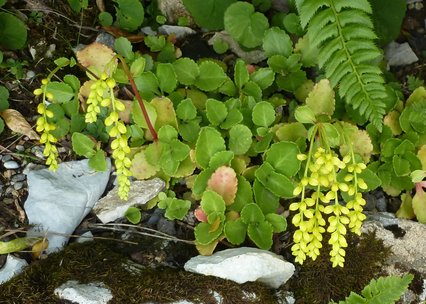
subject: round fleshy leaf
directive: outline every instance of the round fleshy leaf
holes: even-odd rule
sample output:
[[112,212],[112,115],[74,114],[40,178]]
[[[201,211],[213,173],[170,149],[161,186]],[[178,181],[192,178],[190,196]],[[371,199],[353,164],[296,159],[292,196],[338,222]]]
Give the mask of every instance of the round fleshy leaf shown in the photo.
[[272,226],[269,222],[265,221],[262,221],[262,222],[254,224],[250,224],[248,227],[247,233],[251,240],[260,248],[265,250],[269,250],[271,247],[273,243],[272,238],[273,234],[273,230]]
[[265,101],[263,101],[256,104],[253,109],[252,115],[252,119],[254,123],[258,126],[267,127],[271,125],[275,120],[275,111],[273,106],[269,103]]
[[241,212],[241,217],[242,221],[246,224],[250,224],[259,223],[263,221],[264,221],[264,215],[262,211],[258,205],[254,203],[250,203],[245,206],[244,207]]
[[[256,178],[253,184],[253,191],[256,203],[260,207],[264,214],[272,213],[276,212],[277,209],[279,205],[279,197],[275,195],[270,191],[263,186]],[[238,191],[237,193],[237,199],[238,197]]]
[[176,60],[173,64],[177,78],[180,83],[184,85],[193,85],[199,74],[200,73],[198,65],[193,60],[189,58],[184,57]]
[[177,105],[176,112],[178,118],[186,121],[191,120],[195,118],[197,114],[197,110],[192,101],[190,98],[188,98],[183,100]]
[[207,92],[216,90],[223,84],[227,77],[223,69],[219,65],[214,62],[210,61],[203,61],[199,66],[199,75],[194,83],[196,87],[202,90]]
[[223,222],[217,229],[213,230],[212,229],[212,224],[202,222],[197,225],[194,230],[195,237],[197,242],[202,245],[207,245],[219,238],[222,233],[223,229]]
[[282,174],[275,172],[274,168],[268,162],[264,162],[256,171],[255,174],[256,178],[261,182],[263,186],[269,190],[277,196],[286,198],[290,198],[294,196],[293,194],[294,186],[293,182],[286,176]]
[[277,27],[272,27],[266,31],[263,40],[263,48],[267,56],[270,57],[274,55],[281,55],[287,57],[292,53],[293,49],[292,41],[287,33],[283,30]]
[[137,224],[140,222],[141,218],[141,212],[139,208],[133,207],[129,207],[125,213],[124,215],[129,222],[133,224]]
[[212,127],[205,127],[201,129],[196,145],[195,154],[196,162],[203,168],[208,168],[211,157],[216,153],[220,151],[224,151],[226,149],[224,140],[220,133]]
[[211,176],[207,184],[207,189],[212,190],[218,194],[222,197],[226,205],[229,205],[233,203],[237,192],[237,188],[238,184],[237,177],[235,171],[230,167],[226,166],[222,166],[218,168]]
[[285,217],[281,215],[275,213],[272,213],[265,215],[265,219],[272,225],[274,233],[279,233],[285,231],[287,228],[287,222]]
[[277,172],[285,175],[291,177],[295,175],[299,170],[300,168],[301,161],[297,159],[297,155],[301,152],[295,143],[291,142],[281,141],[283,142],[274,143],[267,152],[266,156],[266,160]]
[[224,213],[226,208],[225,202],[221,195],[211,190],[206,190],[203,194],[200,204],[204,212],[208,215],[215,212],[218,213]]
[[211,159],[210,158],[209,168],[216,169],[222,166],[230,166],[231,162],[234,157],[234,153],[231,151],[220,151],[213,155]]
[[244,206],[248,204],[253,203],[253,197],[252,188],[249,182],[242,176],[238,176],[238,187],[237,191],[236,196],[233,203],[229,207],[229,209],[239,212],[243,209]]
[[239,245],[243,243],[246,237],[247,229],[247,225],[240,219],[238,219],[234,221],[227,221],[225,224],[224,229],[224,233],[227,239],[231,244],[235,245]]
[[223,122],[227,116],[228,115],[228,111],[226,105],[222,102],[215,99],[208,98],[206,102],[206,115],[208,119],[213,126],[217,126]]
[[239,124],[232,127],[229,132],[229,149],[235,153],[235,155],[242,155],[246,153],[250,148],[252,144],[253,140],[252,139],[252,134],[250,130],[247,126],[240,124]]

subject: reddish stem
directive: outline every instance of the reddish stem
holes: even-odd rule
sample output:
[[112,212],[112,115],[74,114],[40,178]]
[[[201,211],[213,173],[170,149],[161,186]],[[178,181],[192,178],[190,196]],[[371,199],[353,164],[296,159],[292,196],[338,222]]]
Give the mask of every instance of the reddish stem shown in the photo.
[[158,136],[150,120],[145,106],[133,78],[129,69],[125,61],[121,56],[117,56],[120,60],[123,66],[124,71],[126,74],[130,82],[133,92],[135,95],[137,99],[145,120],[147,124],[149,131],[150,132],[154,142],[158,140]]

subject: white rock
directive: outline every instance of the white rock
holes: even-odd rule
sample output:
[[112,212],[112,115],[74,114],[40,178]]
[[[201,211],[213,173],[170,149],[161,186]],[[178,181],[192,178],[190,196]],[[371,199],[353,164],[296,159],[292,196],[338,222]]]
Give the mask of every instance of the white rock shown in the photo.
[[16,275],[17,275],[22,272],[25,267],[29,265],[28,264],[25,260],[21,259],[9,254],[7,257],[6,262],[0,270],[0,284],[1,284],[9,280]]
[[94,240],[94,237],[91,231],[88,231],[84,233],[79,237],[75,239],[77,240],[74,240],[78,243],[82,243],[92,241]]
[[64,300],[70,301],[74,303],[83,304],[105,304],[109,302],[113,297],[111,291],[107,289],[103,283],[98,283],[80,284],[76,281],[68,281],[60,286],[54,290],[55,295]]
[[234,281],[241,284],[250,281],[259,281],[273,288],[277,288],[286,282],[293,274],[295,270],[294,265],[284,260],[282,257],[268,251],[255,248],[242,247],[234,249],[229,249],[215,253],[211,256],[197,256],[189,260],[184,266],[185,270],[206,275],[211,275]]
[[117,186],[113,189],[104,197],[97,202],[93,209],[93,210],[96,215],[103,223],[107,223],[123,217],[126,211],[130,206],[137,205],[143,205],[156,196],[165,186],[164,181],[158,178],[151,179],[153,180],[135,181],[131,182],[130,190],[127,201],[121,200],[118,195],[118,188]]
[[387,59],[390,66],[395,66],[408,65],[418,61],[418,58],[411,48],[409,44],[407,42],[400,44],[399,44],[395,42],[391,42],[386,46],[385,51],[385,55]]
[[19,168],[19,164],[15,161],[7,161],[5,163],[4,161],[3,167],[4,165],[5,169],[7,169],[11,170]]
[[169,35],[174,34],[178,40],[184,38],[189,35],[195,34],[196,32],[192,29],[188,27],[181,26],[167,25],[163,25],[158,28],[159,33],[162,34]]
[[49,241],[48,253],[61,249],[68,240],[67,234],[71,234],[84,218],[91,210],[95,203],[103,193],[109,179],[111,165],[108,159],[108,169],[104,172],[98,172],[91,169],[88,164],[88,160],[61,163],[55,173],[46,169],[35,171],[29,171],[27,175],[27,179],[29,190],[29,194],[24,206],[30,224],[37,226],[28,232],[28,236],[47,236]]

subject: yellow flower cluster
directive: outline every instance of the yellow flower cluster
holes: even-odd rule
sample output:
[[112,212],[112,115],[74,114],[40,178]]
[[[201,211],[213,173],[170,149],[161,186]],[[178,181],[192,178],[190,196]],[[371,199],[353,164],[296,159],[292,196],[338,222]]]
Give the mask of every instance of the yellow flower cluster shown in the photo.
[[101,77],[92,84],[90,88],[90,92],[87,101],[87,106],[85,118],[86,123],[93,123],[97,121],[97,117],[101,110],[101,106],[105,107],[109,105],[108,98],[104,97],[109,95],[108,94],[109,89],[106,81],[108,77],[107,73],[102,73]]
[[130,187],[129,177],[131,176],[130,167],[132,162],[128,156],[130,153],[130,148],[128,145],[127,129],[124,123],[119,118],[119,112],[125,111],[125,106],[122,102],[115,98],[113,89],[117,85],[114,79],[108,77],[107,73],[102,73],[101,77],[90,87],[91,91],[89,94],[87,101],[87,107],[85,119],[86,123],[91,123],[96,122],[98,115],[101,111],[102,107],[107,108],[111,108],[109,115],[105,118],[104,123],[108,129],[108,133],[111,138],[114,138],[111,143],[111,147],[113,151],[112,156],[115,162],[119,189],[118,193],[121,199],[127,200]]
[[56,138],[50,132],[56,129],[55,124],[48,122],[48,118],[53,118],[54,115],[53,112],[47,109],[45,103],[46,99],[53,100],[53,96],[51,92],[46,92],[46,88],[48,83],[48,79],[43,79],[41,88],[34,90],[34,95],[38,96],[43,95],[42,102],[37,106],[37,111],[41,116],[37,119],[36,126],[36,131],[41,133],[40,139],[40,143],[44,145],[43,155],[47,157],[46,160],[46,165],[49,165],[49,170],[55,171],[58,167],[58,151],[54,143],[58,142]]
[[[292,223],[297,229],[293,236],[294,243],[292,250],[295,260],[301,264],[309,257],[314,260],[319,256],[326,224],[322,214],[329,214],[327,231],[331,234],[329,242],[332,246],[330,254],[333,267],[339,266],[343,267],[345,252],[347,245],[345,237],[347,225],[354,233],[359,233],[362,222],[366,217],[362,212],[365,201],[357,189],[367,189],[366,183],[358,175],[367,167],[362,163],[355,163],[353,156],[347,155],[341,160],[336,154],[319,147],[312,156],[302,154],[297,157],[301,160],[307,160],[305,173],[299,184],[294,190],[293,195],[301,195],[301,200],[290,205],[290,211],[299,211],[293,216]],[[339,191],[347,193],[352,199],[343,207],[339,202]],[[348,173],[345,177],[343,182],[338,182],[337,177],[338,171],[347,168]],[[310,197],[304,197],[307,186],[315,190]]]

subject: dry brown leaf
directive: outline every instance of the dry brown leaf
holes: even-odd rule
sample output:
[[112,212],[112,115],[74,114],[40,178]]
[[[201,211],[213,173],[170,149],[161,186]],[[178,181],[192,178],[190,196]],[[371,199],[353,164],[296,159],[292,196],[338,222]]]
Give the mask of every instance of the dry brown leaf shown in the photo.
[[[110,73],[114,70],[117,63],[117,58],[112,63],[111,61],[116,54],[112,49],[103,44],[97,42],[93,42],[93,43],[87,46],[83,49],[77,52],[77,59],[80,64],[88,69],[92,72],[99,77],[103,71],[110,75]],[[110,69],[107,64],[111,64],[112,64]]]
[[25,119],[20,112],[17,111],[13,109],[7,109],[1,112],[0,111],[0,116],[2,117],[6,124],[8,128],[14,132],[16,132],[27,136],[32,140],[39,140],[40,138],[38,134],[33,130],[32,129],[30,125]]

